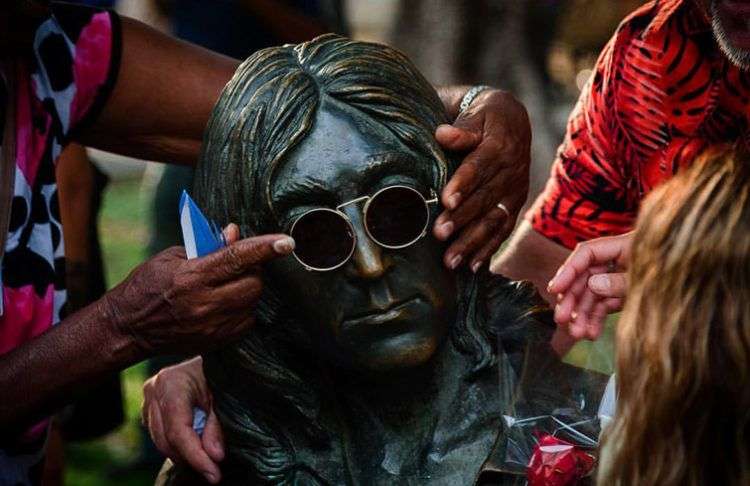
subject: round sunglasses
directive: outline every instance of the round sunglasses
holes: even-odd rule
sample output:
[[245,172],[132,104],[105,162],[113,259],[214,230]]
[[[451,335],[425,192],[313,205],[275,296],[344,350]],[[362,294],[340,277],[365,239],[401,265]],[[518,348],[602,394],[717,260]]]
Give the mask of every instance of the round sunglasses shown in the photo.
[[357,240],[352,222],[342,210],[345,206],[364,202],[363,215],[364,228],[369,238],[381,247],[391,249],[400,249],[412,245],[426,234],[430,219],[430,204],[436,204],[438,200],[434,190],[430,190],[432,198],[428,200],[418,191],[412,187],[401,185],[393,185],[379,190],[371,196],[363,196],[339,205],[334,209],[326,208],[315,208],[304,213],[295,219],[289,233],[296,243],[293,255],[307,270],[324,272],[334,270],[344,265],[351,257],[355,251]]

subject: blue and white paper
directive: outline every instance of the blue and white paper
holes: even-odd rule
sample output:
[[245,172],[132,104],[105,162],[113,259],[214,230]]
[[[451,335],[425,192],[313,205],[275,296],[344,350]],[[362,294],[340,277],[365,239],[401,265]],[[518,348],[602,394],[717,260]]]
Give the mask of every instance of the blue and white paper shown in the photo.
[[183,236],[184,245],[186,250],[187,258],[190,259],[207,255],[225,246],[225,242],[222,234],[219,228],[205,217],[191,197],[183,190],[180,200],[180,220]]
[[[223,235],[217,226],[206,218],[187,192],[183,190],[180,200],[180,220],[186,254],[188,259],[204,256],[218,250],[226,245]],[[194,407],[192,428],[201,437],[207,421],[207,413],[199,407]]]

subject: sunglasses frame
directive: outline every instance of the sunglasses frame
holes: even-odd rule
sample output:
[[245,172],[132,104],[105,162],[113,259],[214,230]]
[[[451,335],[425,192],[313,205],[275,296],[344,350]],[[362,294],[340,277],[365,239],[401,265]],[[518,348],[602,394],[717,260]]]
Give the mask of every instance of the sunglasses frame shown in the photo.
[[[309,210],[297,217],[289,230],[289,234],[293,235],[295,227],[300,220],[307,215],[314,212],[321,211],[333,212],[338,216],[344,219],[352,235],[352,246],[347,255],[341,262],[334,266],[325,268],[320,268],[311,266],[301,260],[295,251],[291,252],[294,257],[306,270],[311,271],[324,272],[336,270],[344,265],[350,260],[356,249],[357,241],[357,237],[352,221],[341,209],[347,206],[360,203],[366,201],[362,210],[363,218],[363,225],[368,238],[382,248],[391,249],[402,249],[410,246],[414,244],[426,235],[430,220],[430,204],[436,204],[439,200],[434,189],[430,189],[432,198],[428,199],[418,190],[409,186],[397,184],[385,187],[380,189],[373,194],[368,196],[362,196],[338,205],[335,209],[322,207]],[[384,191],[397,188],[406,189],[415,193],[421,198],[424,203],[425,209],[427,216],[424,226],[417,237],[405,244],[401,245],[386,245],[377,240],[370,232],[367,222],[367,213],[373,200]]]

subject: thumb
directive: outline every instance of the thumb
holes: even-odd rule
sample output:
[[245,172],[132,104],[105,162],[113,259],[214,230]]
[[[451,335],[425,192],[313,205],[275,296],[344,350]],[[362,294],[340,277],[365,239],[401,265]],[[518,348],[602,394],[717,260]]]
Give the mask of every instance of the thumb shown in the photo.
[[435,133],[435,138],[442,148],[449,151],[469,151],[478,146],[482,139],[482,135],[480,131],[476,131],[459,121],[454,125],[443,124],[438,126]]
[[606,273],[591,276],[588,280],[588,286],[593,293],[601,297],[608,298],[620,298],[624,297],[627,289],[626,275],[623,273]]

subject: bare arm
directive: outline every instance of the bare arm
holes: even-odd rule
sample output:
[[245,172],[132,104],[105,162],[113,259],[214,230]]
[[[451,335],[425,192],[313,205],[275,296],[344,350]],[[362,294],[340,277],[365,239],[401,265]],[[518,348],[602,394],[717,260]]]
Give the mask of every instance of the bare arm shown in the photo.
[[557,298],[547,291],[548,283],[571,252],[566,248],[545,237],[533,229],[528,221],[523,221],[519,226],[506,247],[499,256],[492,270],[514,280],[529,280],[535,285],[542,296],[553,305]]
[[119,370],[144,358],[128,335],[118,331],[105,316],[101,304],[94,304],[74,314],[56,327],[0,358],[0,385],[3,391],[3,398],[0,402],[0,436],[8,438],[14,437],[34,422],[48,415],[60,406],[73,398],[75,394],[113,372]]
[[238,66],[238,61],[166,35],[132,19],[122,18],[122,57],[116,84],[103,110],[94,124],[79,136],[79,141],[86,145],[144,159],[175,162],[193,165],[197,160],[205,127],[219,94]]
[[262,283],[259,271],[262,263],[291,252],[295,242],[285,235],[266,235],[238,241],[239,229],[233,224],[226,233],[231,244],[227,247],[201,258],[186,260],[183,248],[174,247],[164,251],[133,271],[126,280],[95,303],[70,316],[51,330],[0,357],[0,390],[4,391],[0,405],[0,437],[10,437],[54,409],[77,392],[109,373],[156,354],[194,354],[237,337],[248,331],[254,323],[254,315],[250,311],[261,296]]
[[61,218],[64,228],[64,237],[66,265],[87,263],[90,258],[88,231],[90,223],[90,206],[94,183],[93,172],[86,154],[85,148],[77,144],[69,144],[59,157],[56,169],[56,176],[60,205]]

